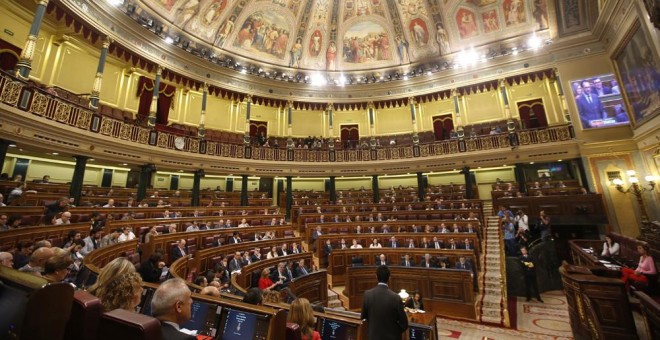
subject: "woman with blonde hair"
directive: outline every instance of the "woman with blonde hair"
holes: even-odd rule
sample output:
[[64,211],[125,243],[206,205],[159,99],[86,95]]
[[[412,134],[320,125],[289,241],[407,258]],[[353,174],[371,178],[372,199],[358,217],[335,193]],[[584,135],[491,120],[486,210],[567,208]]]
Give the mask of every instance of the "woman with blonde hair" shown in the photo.
[[96,282],[89,290],[91,294],[99,298],[103,307],[106,312],[116,309],[122,309],[134,311],[141,300],[142,288],[142,277],[136,272],[135,267],[129,260],[123,257],[119,257],[110,262],[102,269]]
[[299,325],[302,335],[301,340],[321,340],[320,334],[314,330],[315,326],[315,321],[313,313],[313,309],[309,301],[305,298],[296,298],[291,304],[287,319],[287,322],[295,323]]

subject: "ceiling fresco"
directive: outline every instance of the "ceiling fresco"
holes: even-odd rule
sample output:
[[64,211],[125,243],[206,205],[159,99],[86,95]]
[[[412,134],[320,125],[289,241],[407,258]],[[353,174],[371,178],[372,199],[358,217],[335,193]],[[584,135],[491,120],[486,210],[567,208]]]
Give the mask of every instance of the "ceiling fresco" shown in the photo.
[[543,31],[550,39],[556,30],[556,20],[550,20],[556,1],[548,0],[294,0],[135,0],[136,4],[172,26],[170,32],[181,30],[222,51],[272,65],[313,70],[341,71],[370,70],[427,61],[473,47]]

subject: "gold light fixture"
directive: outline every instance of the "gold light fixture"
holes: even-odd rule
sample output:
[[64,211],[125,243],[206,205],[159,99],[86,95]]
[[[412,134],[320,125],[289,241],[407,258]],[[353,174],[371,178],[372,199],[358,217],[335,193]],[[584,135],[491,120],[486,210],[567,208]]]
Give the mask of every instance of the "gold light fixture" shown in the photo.
[[642,222],[645,223],[650,222],[644,205],[642,194],[647,191],[653,191],[655,187],[656,177],[651,175],[645,176],[648,188],[640,184],[635,170],[628,170],[626,172],[630,185],[626,190],[624,187],[625,182],[620,178],[615,178],[612,182],[616,187],[618,191],[625,194],[632,193],[636,198],[639,205]]

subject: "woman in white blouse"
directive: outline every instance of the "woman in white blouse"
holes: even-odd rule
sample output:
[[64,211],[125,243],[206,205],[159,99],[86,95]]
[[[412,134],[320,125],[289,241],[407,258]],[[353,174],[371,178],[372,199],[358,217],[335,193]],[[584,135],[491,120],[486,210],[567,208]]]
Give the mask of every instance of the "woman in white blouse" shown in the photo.
[[266,258],[269,259],[276,258],[277,256],[278,258],[277,249],[274,245],[268,253],[267,252]]
[[378,241],[378,239],[374,238],[372,242],[369,247],[370,248],[382,248],[382,246]]
[[605,240],[605,241],[603,245],[603,249],[601,255],[604,257],[609,257],[618,256],[619,254],[620,249],[620,245],[614,241],[613,241],[611,237],[607,236],[606,235]]
[[363,248],[361,244],[358,243],[356,239],[353,239],[352,241],[352,245],[349,247],[352,249],[361,249]]

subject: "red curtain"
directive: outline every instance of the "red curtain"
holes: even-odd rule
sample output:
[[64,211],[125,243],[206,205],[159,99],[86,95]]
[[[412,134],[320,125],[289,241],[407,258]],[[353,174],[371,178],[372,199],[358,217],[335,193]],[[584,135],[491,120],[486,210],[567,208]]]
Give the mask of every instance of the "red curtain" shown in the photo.
[[[156,124],[167,125],[168,121],[169,110],[173,107],[174,103],[173,99],[176,89],[174,86],[165,84],[161,82],[159,88],[159,98],[157,104]],[[153,94],[154,80],[141,76],[138,82],[137,95],[140,99],[138,110],[138,115],[148,116]]]
[[436,141],[445,140],[450,138],[450,133],[454,128],[452,114],[443,114],[445,115],[433,116],[433,122],[434,134]]
[[250,124],[249,133],[250,137],[255,137],[261,135],[262,133],[267,136],[267,128],[268,124],[267,122],[250,120]]
[[518,102],[517,105],[522,125],[522,129],[531,129],[547,127],[548,126],[546,114],[543,103],[541,99],[527,100],[529,101]]
[[340,133],[342,143],[345,148],[352,148],[356,147],[359,140],[359,127],[356,123],[355,125],[341,125]]
[[16,63],[18,62],[21,51],[21,49],[1,39],[0,40],[0,69],[7,71],[11,71],[15,69]]

